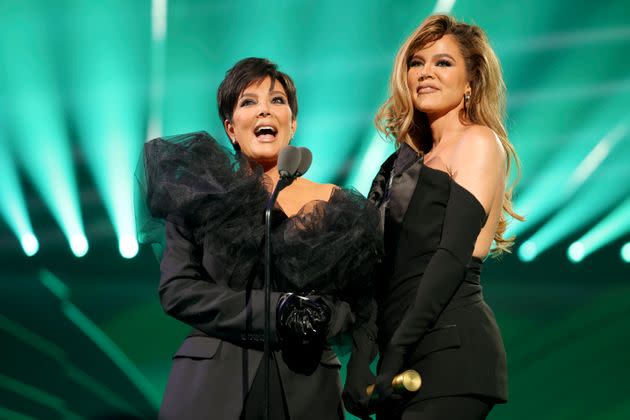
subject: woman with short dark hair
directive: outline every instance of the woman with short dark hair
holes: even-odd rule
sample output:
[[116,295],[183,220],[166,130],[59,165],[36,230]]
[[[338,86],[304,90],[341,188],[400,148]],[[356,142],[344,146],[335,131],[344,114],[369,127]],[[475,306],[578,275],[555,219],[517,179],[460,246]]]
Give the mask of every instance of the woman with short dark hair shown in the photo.
[[[264,304],[263,215],[268,197],[278,181],[278,154],[291,140],[297,127],[297,100],[294,82],[267,59],[251,58],[240,61],[228,71],[217,92],[219,113],[236,154],[224,149],[205,132],[152,140],[145,145],[143,172],[146,203],[154,222],[165,222],[166,241],[161,262],[160,297],[165,313],[194,328],[176,353],[160,412],[160,419],[258,419],[263,417],[265,385],[263,371]],[[343,418],[339,361],[326,341],[344,332],[374,328],[375,306],[371,301],[370,275],[379,250],[378,215],[374,206],[356,192],[299,178],[281,192],[272,215],[273,290],[271,296],[271,324],[272,354],[270,378],[271,419],[324,419]]]

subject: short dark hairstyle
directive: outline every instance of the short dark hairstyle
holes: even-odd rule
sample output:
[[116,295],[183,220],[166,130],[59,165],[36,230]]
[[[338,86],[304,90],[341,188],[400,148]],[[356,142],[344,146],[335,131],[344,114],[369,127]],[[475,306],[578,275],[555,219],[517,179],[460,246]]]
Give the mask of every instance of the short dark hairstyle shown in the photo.
[[219,86],[217,92],[217,97],[218,111],[222,122],[226,120],[232,121],[233,113],[238,99],[242,92],[251,84],[257,81],[261,81],[267,77],[271,78],[272,82],[279,81],[283,87],[286,93],[289,106],[292,112],[294,120],[297,117],[298,109],[296,89],[293,81],[286,73],[279,71],[276,64],[267,59],[251,57],[240,60],[230,69],[226,73],[225,77]]

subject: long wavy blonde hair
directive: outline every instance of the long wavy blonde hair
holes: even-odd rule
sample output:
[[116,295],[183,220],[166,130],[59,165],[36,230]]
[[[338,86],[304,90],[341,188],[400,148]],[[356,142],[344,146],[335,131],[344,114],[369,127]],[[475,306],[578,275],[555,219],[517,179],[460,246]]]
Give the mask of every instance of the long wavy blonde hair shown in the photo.
[[[398,146],[406,143],[423,153],[427,152],[432,146],[425,114],[415,109],[407,83],[408,63],[415,52],[446,35],[451,35],[456,39],[464,58],[471,89],[470,98],[465,101],[465,107],[460,117],[463,123],[484,125],[493,130],[497,135],[507,155],[506,175],[509,174],[512,164],[516,165],[517,175],[520,175],[520,163],[515,150],[509,140],[504,125],[506,97],[506,90],[499,61],[491,47],[483,30],[477,26],[459,22],[452,17],[445,15],[433,15],[426,19],[404,42],[397,53],[390,82],[390,96],[380,108],[375,119],[376,128],[388,138],[393,139]],[[503,209],[494,238],[494,247],[491,253],[496,256],[509,251],[515,239],[503,237],[508,224],[507,214],[517,220],[525,220],[512,209],[512,192],[518,177],[506,189],[503,202]]]

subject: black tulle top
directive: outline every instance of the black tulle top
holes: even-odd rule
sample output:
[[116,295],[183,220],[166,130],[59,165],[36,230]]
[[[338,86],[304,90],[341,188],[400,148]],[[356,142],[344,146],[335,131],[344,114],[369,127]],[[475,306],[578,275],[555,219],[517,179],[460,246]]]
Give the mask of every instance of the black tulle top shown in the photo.
[[[140,242],[153,244],[159,256],[163,247],[165,221],[185,225],[193,233],[195,242],[220,265],[220,273],[208,273],[227,277],[229,286],[240,291],[249,285],[260,286],[263,260],[264,210],[269,197],[270,181],[265,175],[261,166],[245,157],[227,150],[204,131],[152,140],[145,144],[143,157],[136,172],[141,202],[137,209],[138,235]],[[381,240],[379,229],[379,216],[375,207],[356,191],[338,188],[334,189],[328,201],[310,201],[296,215],[289,217],[277,206],[273,212],[272,235],[272,252],[276,290],[333,294],[358,308],[370,297],[372,269],[380,254]]]

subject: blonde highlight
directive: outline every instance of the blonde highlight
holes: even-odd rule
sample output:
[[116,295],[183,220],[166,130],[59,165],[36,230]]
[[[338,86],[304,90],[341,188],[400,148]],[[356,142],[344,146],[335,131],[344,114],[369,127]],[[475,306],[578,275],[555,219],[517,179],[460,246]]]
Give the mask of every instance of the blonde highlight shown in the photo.
[[510,142],[503,122],[506,114],[506,87],[504,82],[500,63],[483,30],[477,26],[459,22],[455,18],[445,15],[433,15],[426,19],[402,44],[396,56],[390,82],[390,93],[388,99],[379,109],[375,118],[375,124],[378,131],[398,145],[405,143],[422,153],[426,150],[430,140],[425,134],[428,129],[426,119],[423,114],[414,108],[407,82],[408,63],[410,58],[416,51],[446,35],[454,36],[464,57],[471,88],[470,97],[465,100],[465,107],[460,118],[464,124],[477,124],[487,126],[496,133],[507,156],[506,177],[514,164],[518,176],[504,191],[503,209],[494,237],[494,247],[490,254],[497,256],[505,252],[509,252],[515,238],[503,238],[508,225],[508,216],[520,221],[525,219],[514,211],[512,204],[512,193],[520,175],[520,164],[516,151]]

